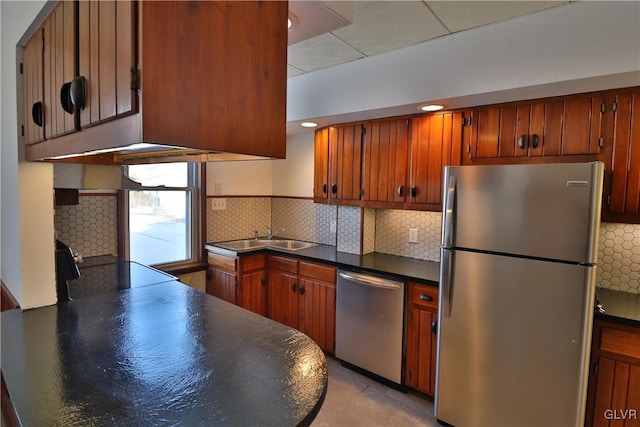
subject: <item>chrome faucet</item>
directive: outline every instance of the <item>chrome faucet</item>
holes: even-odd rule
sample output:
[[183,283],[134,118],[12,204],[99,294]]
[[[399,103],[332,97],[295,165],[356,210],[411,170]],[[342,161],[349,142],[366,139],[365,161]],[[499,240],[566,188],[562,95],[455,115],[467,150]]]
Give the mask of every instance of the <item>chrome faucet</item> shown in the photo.
[[265,226],[267,230],[267,237],[266,235],[267,240],[271,240],[272,238],[272,231],[270,227],[269,226]]

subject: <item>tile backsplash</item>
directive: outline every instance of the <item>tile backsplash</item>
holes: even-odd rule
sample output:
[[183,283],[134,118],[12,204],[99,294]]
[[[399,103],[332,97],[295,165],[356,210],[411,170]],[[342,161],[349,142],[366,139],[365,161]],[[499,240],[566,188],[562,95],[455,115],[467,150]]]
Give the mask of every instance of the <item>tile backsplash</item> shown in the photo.
[[[213,198],[207,198],[207,215],[206,234],[207,242],[252,238],[256,229],[262,237],[266,234],[265,226],[269,225],[275,230],[286,229],[280,234],[284,237],[335,246],[342,252],[367,254],[371,251],[439,262],[439,247],[441,236],[441,213],[403,210],[378,210],[318,204],[309,199],[277,197],[228,197],[226,210],[212,210]],[[103,194],[81,193],[78,205],[55,207],[55,226],[58,238],[86,257],[109,254],[117,255],[117,198],[115,194]],[[602,223],[600,229],[597,277],[597,286],[636,294],[640,294],[640,224]],[[410,227],[418,230],[418,243],[408,243],[408,234]],[[337,233],[332,231],[333,222],[337,223]]]
[[68,245],[76,252],[85,257],[103,255],[118,255],[117,240],[117,197],[115,193],[109,194],[80,193],[78,205],[61,206],[55,207],[54,220],[57,239]]
[[597,279],[597,287],[622,291],[636,294],[640,294],[640,224],[602,223],[600,227]]

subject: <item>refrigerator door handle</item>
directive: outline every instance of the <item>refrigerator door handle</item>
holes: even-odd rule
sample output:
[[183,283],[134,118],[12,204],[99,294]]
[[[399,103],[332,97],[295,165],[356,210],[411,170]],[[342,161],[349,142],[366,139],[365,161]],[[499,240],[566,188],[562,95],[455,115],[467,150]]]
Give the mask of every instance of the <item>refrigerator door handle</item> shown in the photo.
[[453,254],[450,250],[443,248],[441,252],[441,273],[440,282],[441,300],[440,309],[442,314],[442,318],[450,318],[451,314],[452,290],[453,256]]
[[451,175],[448,178],[448,185],[444,209],[444,219],[443,242],[443,247],[448,248],[453,247],[453,227],[455,216],[455,204],[456,184],[456,180],[455,176]]

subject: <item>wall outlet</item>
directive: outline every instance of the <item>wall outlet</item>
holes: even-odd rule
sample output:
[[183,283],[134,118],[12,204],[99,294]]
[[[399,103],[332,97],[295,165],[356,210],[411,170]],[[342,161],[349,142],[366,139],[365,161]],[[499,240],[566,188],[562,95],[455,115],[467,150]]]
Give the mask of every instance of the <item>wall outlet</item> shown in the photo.
[[227,208],[227,199],[225,198],[213,198],[212,205],[212,210],[226,210]]
[[418,229],[412,228],[409,229],[409,233],[408,242],[411,243],[418,243]]
[[214,194],[218,195],[221,194],[222,194],[222,183],[218,182],[215,182],[214,185]]
[[337,229],[337,223],[334,219],[330,224],[330,232],[332,233],[336,233]]

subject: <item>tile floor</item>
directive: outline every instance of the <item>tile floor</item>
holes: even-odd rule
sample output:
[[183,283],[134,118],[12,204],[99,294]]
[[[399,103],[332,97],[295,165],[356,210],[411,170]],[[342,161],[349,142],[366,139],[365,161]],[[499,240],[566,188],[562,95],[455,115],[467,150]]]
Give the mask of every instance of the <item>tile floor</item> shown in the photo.
[[328,389],[324,404],[311,426],[316,427],[353,427],[364,426],[368,427],[387,426],[426,426],[433,427],[440,426],[433,415],[433,402],[429,399],[411,392],[403,393],[384,385],[344,367],[335,359],[327,357],[329,372],[329,378]]

